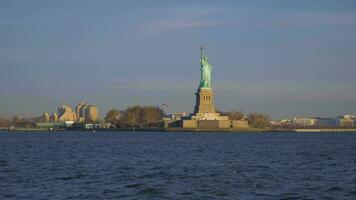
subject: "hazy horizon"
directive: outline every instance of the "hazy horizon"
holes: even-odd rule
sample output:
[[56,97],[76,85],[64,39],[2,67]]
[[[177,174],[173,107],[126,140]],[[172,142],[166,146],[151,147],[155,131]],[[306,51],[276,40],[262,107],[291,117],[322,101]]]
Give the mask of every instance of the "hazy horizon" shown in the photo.
[[212,85],[215,95],[215,104],[218,109],[224,111],[235,110],[239,111],[268,113],[275,119],[302,116],[311,116],[331,117],[344,114],[356,114],[356,2],[352,0],[303,0],[297,1],[279,0],[246,2],[242,1],[171,1],[156,0],[135,2],[131,1],[36,1],[2,0],[0,4],[0,116],[37,116],[44,112],[56,112],[58,105],[65,104],[73,107],[81,101],[97,105],[102,117],[111,108],[123,109],[134,104],[159,106],[163,103],[169,104],[165,112],[193,112],[195,101],[195,92],[199,84],[200,74],[199,57],[202,44],[210,62],[213,66]]

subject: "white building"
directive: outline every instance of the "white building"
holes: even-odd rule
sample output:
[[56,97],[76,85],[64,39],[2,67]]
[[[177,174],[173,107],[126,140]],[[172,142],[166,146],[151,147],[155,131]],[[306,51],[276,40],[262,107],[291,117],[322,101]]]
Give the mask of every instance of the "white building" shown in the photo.
[[297,124],[301,126],[311,126],[316,125],[317,120],[314,118],[293,118],[292,122],[295,124]]
[[356,117],[353,115],[346,115],[342,116],[339,116],[335,118],[335,122],[336,126],[341,127],[351,127],[355,126]]
[[318,118],[320,117],[314,119],[316,119],[316,124],[317,126],[326,127],[334,127],[335,125],[335,119],[331,118]]

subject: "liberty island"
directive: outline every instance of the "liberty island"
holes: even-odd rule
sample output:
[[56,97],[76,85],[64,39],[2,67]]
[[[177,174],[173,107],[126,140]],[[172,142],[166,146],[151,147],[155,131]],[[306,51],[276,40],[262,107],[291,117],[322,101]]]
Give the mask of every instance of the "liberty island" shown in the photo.
[[204,48],[203,46],[199,49],[201,50],[200,57],[200,70],[201,74],[199,86],[195,94],[196,100],[194,108],[194,112],[189,117],[183,118],[180,120],[171,120],[165,121],[165,127],[168,128],[170,127],[188,129],[245,129],[249,128],[248,121],[246,120],[229,120],[229,116],[221,116],[216,110],[214,103],[214,95],[212,87],[212,70],[213,66],[209,63],[208,58],[204,53]]

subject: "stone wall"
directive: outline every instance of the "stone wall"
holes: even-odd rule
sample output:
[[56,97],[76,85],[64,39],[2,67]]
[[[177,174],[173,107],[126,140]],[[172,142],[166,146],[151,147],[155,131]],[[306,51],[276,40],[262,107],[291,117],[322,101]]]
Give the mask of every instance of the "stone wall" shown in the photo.
[[182,127],[182,123],[181,120],[165,120],[163,121],[164,123],[163,127],[166,128],[173,128]]
[[197,121],[195,120],[183,120],[182,123],[182,127],[185,128],[197,128]]
[[233,128],[238,129],[249,128],[248,121],[246,120],[185,120],[177,121],[171,120],[165,122],[165,128],[172,127],[190,128],[209,129],[229,129]]
[[248,121],[246,120],[232,120],[232,127],[235,128],[249,128]]
[[231,128],[231,124],[232,126],[231,122],[233,121],[229,120],[222,120],[218,121],[219,123],[219,127],[217,128]]
[[198,122],[197,120],[198,128],[207,129],[214,129],[219,128],[219,120],[199,120]]

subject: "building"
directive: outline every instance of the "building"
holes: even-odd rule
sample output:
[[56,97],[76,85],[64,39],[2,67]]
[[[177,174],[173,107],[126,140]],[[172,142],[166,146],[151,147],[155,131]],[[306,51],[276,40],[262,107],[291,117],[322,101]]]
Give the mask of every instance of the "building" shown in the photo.
[[72,121],[76,121],[77,117],[76,118],[76,113],[72,111],[71,107],[66,105],[62,105],[58,107],[58,120],[59,122]]
[[311,126],[316,125],[316,121],[318,121],[314,118],[293,118],[292,122],[295,124],[302,126]]
[[270,124],[276,126],[281,126],[290,125],[294,122],[292,120],[288,119],[283,119],[279,120],[274,120],[270,121]]
[[186,112],[173,112],[171,115],[172,119],[175,120],[180,120],[187,116],[188,116]]
[[356,117],[352,115],[345,115],[343,116],[338,116],[335,118],[335,122],[336,126],[341,127],[354,127],[355,125],[355,123]]
[[308,118],[295,118],[291,121],[295,124],[302,126],[309,127],[307,126],[324,127],[351,127],[355,126],[355,121],[356,117],[352,115],[346,115],[342,116],[338,116],[334,118],[324,118],[320,117]]
[[79,122],[83,122],[85,119],[85,114],[86,104],[84,102],[80,102],[75,108],[76,115],[77,117],[77,121]]
[[169,115],[168,114],[166,118],[170,120],[179,120],[183,119],[183,118],[188,116],[186,112],[173,112],[173,113]]
[[50,115],[47,113],[42,113],[44,114],[40,117],[40,121],[43,123],[50,123],[65,122],[70,123],[77,122],[82,123],[80,122],[85,122],[89,123],[98,121],[98,109],[95,105],[91,104],[87,104],[83,102],[80,102],[75,108],[74,112],[71,107],[66,105],[62,105],[58,107],[58,111],[57,113],[53,113]]
[[58,114],[57,113],[53,113],[50,115],[50,120],[48,121],[54,123],[58,122]]
[[337,126],[342,127],[353,127],[354,125],[354,121],[353,119],[341,118],[337,120],[336,119]]
[[44,114],[43,112],[43,114],[40,121],[46,123],[48,123],[50,120],[50,114],[45,112]]
[[86,106],[85,111],[85,122],[96,122],[98,119],[98,108],[94,105],[90,104]]
[[332,118],[322,118],[318,117],[314,119],[316,119],[315,125],[316,123],[316,126],[325,127],[335,127],[335,120]]
[[88,106],[86,103],[85,105],[81,106],[79,111],[80,115],[80,117],[78,119],[79,122],[84,122],[85,120],[85,116],[86,110]]
[[36,123],[36,128],[49,129],[49,130],[58,129],[63,129],[67,128],[67,124],[65,123],[53,123],[49,122],[51,123]]
[[79,122],[84,122],[89,123],[94,122],[98,120],[98,113],[99,115],[98,109],[95,105],[91,104],[87,104],[83,102],[80,102],[75,108],[76,115],[77,117],[76,121]]
[[108,123],[105,123],[101,124],[103,123],[97,124],[90,123],[86,124],[82,127],[85,129],[107,129],[111,127],[112,125]]

